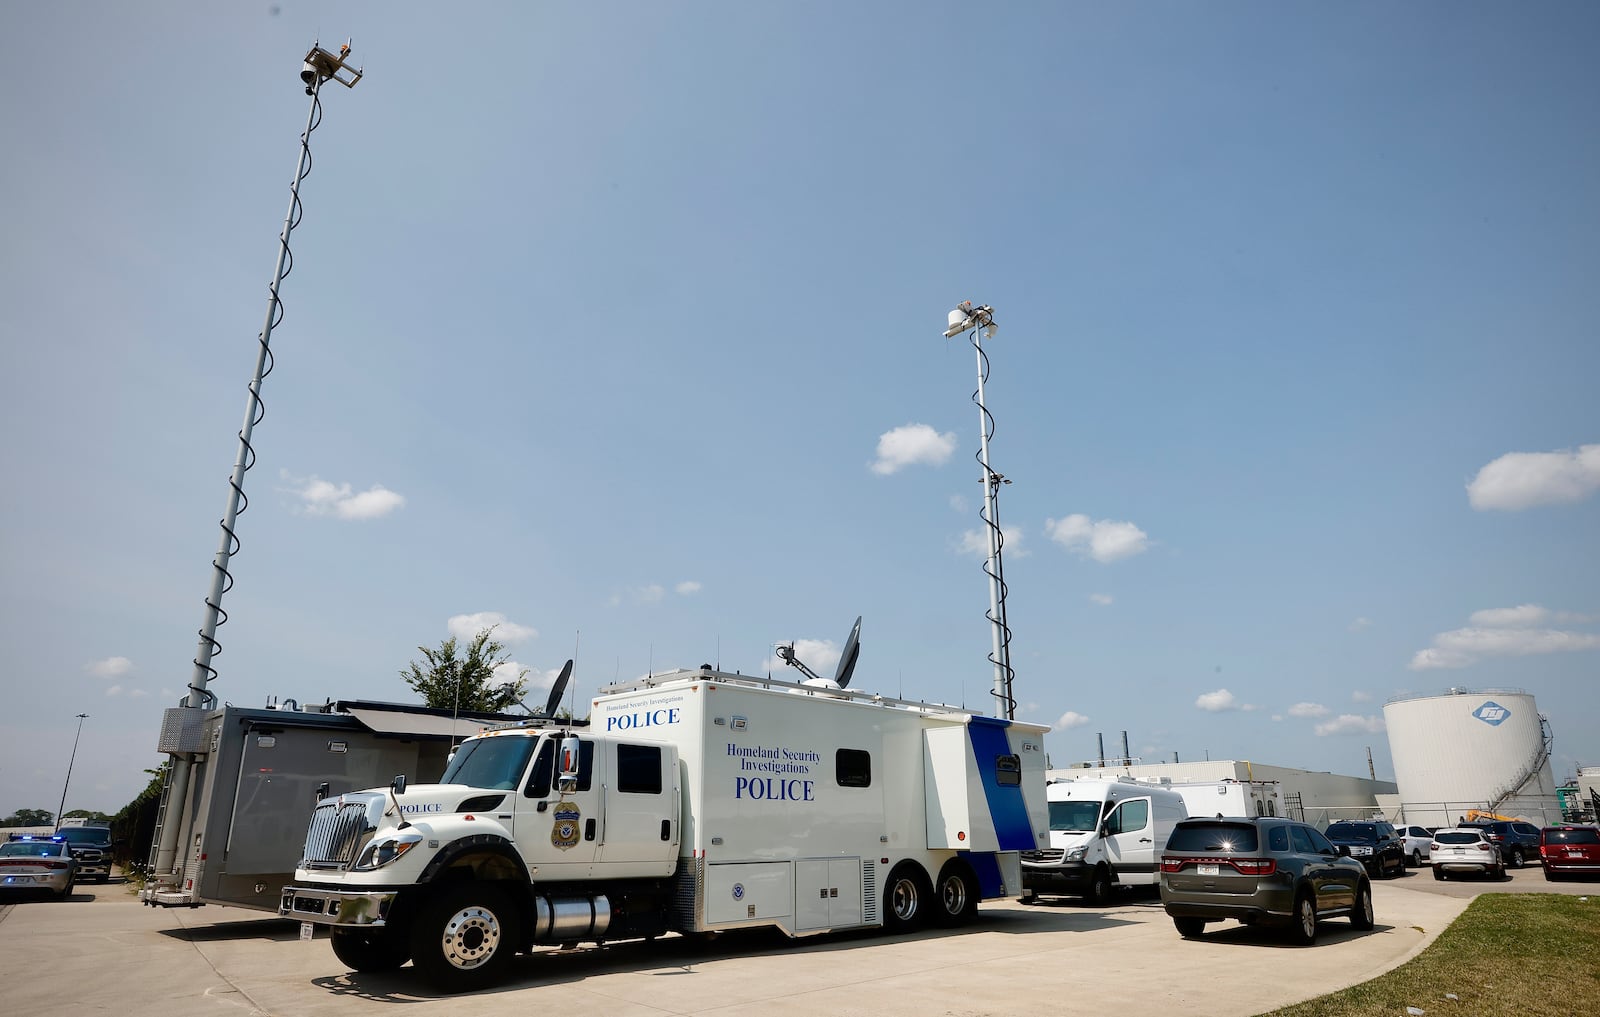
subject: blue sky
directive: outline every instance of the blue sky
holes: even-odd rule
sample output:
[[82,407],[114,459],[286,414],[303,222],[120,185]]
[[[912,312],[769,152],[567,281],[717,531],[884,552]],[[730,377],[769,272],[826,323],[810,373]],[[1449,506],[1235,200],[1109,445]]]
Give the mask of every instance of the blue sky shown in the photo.
[[1381,707],[1386,698],[1455,686],[1526,688],[1553,725],[1558,776],[1600,761],[1600,411],[1597,406],[1600,238],[1600,13],[1592,4],[694,3],[411,5],[285,2],[31,5],[7,13],[0,102],[11,143],[0,176],[10,198],[0,271],[5,484],[0,812],[57,805],[79,712],[87,712],[67,806],[116,811],[145,783],[164,709],[187,682],[306,100],[297,76],[308,45],[352,38],[363,81],[326,91],[256,448],[213,691],[226,702],[410,697],[398,674],[423,646],[492,620],[537,685],[576,653],[579,696],[615,679],[704,662],[759,673],[788,639],[821,671],[863,614],[859,688],[987,707],[988,590],[973,543],[981,500],[973,348],[942,336],[947,310],[965,298],[993,305],[991,465],[1014,482],[1000,494],[1019,715],[1054,726],[1046,745],[1056,766],[1092,757],[1097,732],[1146,759],[1231,757],[1345,773],[1392,775]]

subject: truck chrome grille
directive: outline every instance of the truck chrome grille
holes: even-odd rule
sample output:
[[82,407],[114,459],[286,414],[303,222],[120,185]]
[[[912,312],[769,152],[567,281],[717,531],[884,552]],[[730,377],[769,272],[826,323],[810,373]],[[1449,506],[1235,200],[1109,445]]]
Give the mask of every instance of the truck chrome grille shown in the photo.
[[383,795],[379,793],[345,794],[319,803],[314,812],[305,842],[303,865],[309,868],[345,868],[353,862],[367,837],[376,827],[383,810]]

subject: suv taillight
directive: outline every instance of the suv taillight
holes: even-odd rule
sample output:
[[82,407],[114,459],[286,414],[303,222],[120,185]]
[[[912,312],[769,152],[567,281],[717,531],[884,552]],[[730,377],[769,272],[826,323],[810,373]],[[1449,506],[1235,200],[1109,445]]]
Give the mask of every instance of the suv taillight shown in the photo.
[[1166,873],[1177,873],[1187,867],[1205,864],[1231,867],[1241,874],[1263,876],[1276,873],[1276,861],[1272,858],[1243,858],[1209,857],[1181,858],[1164,855],[1161,862],[1161,870]]

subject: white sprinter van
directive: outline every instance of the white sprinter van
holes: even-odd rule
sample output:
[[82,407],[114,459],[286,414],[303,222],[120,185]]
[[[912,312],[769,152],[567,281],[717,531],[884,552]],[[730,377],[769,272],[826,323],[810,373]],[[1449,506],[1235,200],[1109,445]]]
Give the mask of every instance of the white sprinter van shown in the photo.
[[1114,885],[1149,886],[1158,885],[1160,856],[1177,821],[1189,817],[1182,796],[1159,785],[1120,778],[1114,779],[1054,780],[1046,788],[1049,822],[1049,846],[1043,849],[1022,852],[1023,903],[1028,903],[1040,896],[1080,896],[1090,906],[1108,903]]

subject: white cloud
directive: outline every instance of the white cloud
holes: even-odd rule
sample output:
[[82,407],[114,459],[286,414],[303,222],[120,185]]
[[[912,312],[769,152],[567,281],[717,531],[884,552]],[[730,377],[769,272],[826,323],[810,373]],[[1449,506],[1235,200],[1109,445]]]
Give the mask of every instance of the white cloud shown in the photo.
[[688,596],[700,592],[702,588],[702,584],[697,581],[687,580],[678,583],[674,588],[676,593],[682,596]]
[[1314,731],[1317,736],[1366,733],[1379,733],[1386,730],[1384,719],[1380,716],[1363,716],[1351,714],[1342,714],[1333,720],[1315,725]]
[[1486,627],[1523,627],[1544,623],[1549,617],[1551,613],[1540,605],[1526,604],[1517,607],[1488,609],[1475,612],[1468,618],[1473,626]]
[[1226,689],[1221,689],[1200,695],[1195,702],[1195,707],[1208,712],[1222,712],[1237,709],[1241,707],[1232,693]]
[[1371,627],[1372,623],[1367,617],[1357,617],[1348,625],[1348,630],[1352,632],[1359,632]]
[[1370,702],[1373,698],[1372,694],[1363,690],[1356,690],[1351,693],[1352,701],[1361,703]]
[[[980,529],[964,531],[957,543],[957,552],[981,559],[987,559],[989,551],[988,542],[988,531]],[[1022,545],[1024,534],[1020,529],[1001,525],[1002,554],[1016,558],[1027,557],[1030,553]]]
[[118,678],[131,672],[133,666],[130,659],[122,656],[113,656],[87,664],[85,668],[92,676],[108,679]]
[[508,621],[504,614],[497,612],[480,612],[453,616],[447,620],[447,629],[452,637],[469,642],[486,629],[494,628],[492,639],[505,644],[515,644],[538,636],[537,629]]
[[1312,717],[1325,716],[1330,712],[1329,708],[1319,703],[1305,702],[1299,702],[1290,706],[1286,712],[1291,716],[1298,717]]
[[131,698],[140,698],[148,696],[148,692],[142,689],[133,689],[128,693]]
[[1434,638],[1434,645],[1415,654],[1409,666],[1413,670],[1441,669],[1466,667],[1484,657],[1519,656],[1600,649],[1600,635],[1552,629],[1469,627],[1438,634]]
[[950,508],[957,513],[966,513],[969,509],[969,504],[966,498],[961,495],[957,494],[949,496],[948,503]]
[[1067,711],[1056,721],[1055,728],[1059,731],[1084,726],[1090,723],[1090,718],[1074,711]]
[[521,664],[513,660],[507,660],[493,667],[492,677],[489,684],[494,685],[510,685],[516,682],[523,668]]
[[313,516],[331,516],[344,520],[360,521],[378,518],[404,506],[406,498],[377,484],[363,492],[355,493],[350,484],[335,484],[313,476],[306,478],[295,478],[286,471],[280,471],[280,478],[289,483],[287,490],[301,500],[300,512]]
[[944,465],[956,449],[956,435],[952,432],[941,434],[927,424],[909,424],[887,431],[878,438],[877,458],[871,465],[872,472],[882,475],[890,475],[910,465]]
[[1074,514],[1061,519],[1047,519],[1045,526],[1047,536],[1068,550],[1107,563],[1141,553],[1148,548],[1148,536],[1132,522],[1105,520],[1093,521],[1085,514]]
[[1572,503],[1584,500],[1600,488],[1600,444],[1583,445],[1575,452],[1569,449],[1534,453],[1507,453],[1485,465],[1467,487],[1470,503],[1474,509],[1515,511],[1538,506]]
[[121,695],[123,691],[123,687],[120,685],[114,685],[108,688],[104,694],[108,697],[116,697]]
[[1114,601],[1113,595],[1102,593],[1093,593],[1088,597],[1092,602],[1104,606],[1110,606]]

